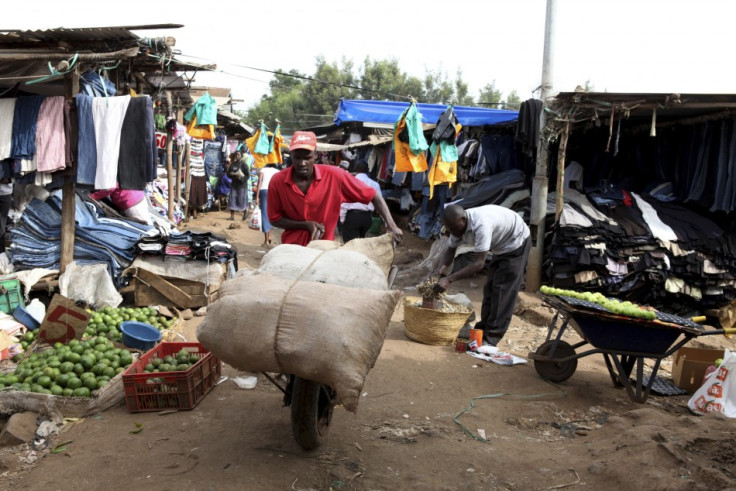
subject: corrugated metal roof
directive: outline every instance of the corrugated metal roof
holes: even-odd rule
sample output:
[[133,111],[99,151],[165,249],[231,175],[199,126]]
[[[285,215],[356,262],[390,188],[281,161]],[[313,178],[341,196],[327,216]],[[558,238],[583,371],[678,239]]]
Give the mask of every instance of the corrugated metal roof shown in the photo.
[[115,41],[119,42],[134,41],[141,39],[131,30],[163,29],[184,27],[178,24],[162,24],[158,25],[126,26],[114,27],[60,28],[41,30],[30,30],[0,29],[0,45],[38,43],[46,43],[63,41],[74,42]]

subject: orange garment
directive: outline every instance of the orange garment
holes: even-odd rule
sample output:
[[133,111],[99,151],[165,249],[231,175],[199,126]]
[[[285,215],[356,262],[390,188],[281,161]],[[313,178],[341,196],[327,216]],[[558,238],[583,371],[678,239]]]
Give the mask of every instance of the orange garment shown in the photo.
[[261,131],[261,125],[259,127],[253,136],[245,140],[246,145],[254,159],[254,166],[259,169],[265,166],[268,162],[268,155],[266,154],[255,153],[254,151],[256,143],[260,137]]
[[194,115],[190,121],[187,127],[187,134],[194,138],[206,140],[211,140],[215,139],[215,130],[214,125],[197,125],[196,115]]
[[270,153],[267,156],[267,163],[271,164],[276,163],[280,164],[283,163],[283,158],[281,152],[281,148],[283,140],[280,130],[280,125],[278,125],[273,135],[273,140]]
[[405,117],[402,117],[397,124],[394,134],[394,139],[393,139],[395,155],[395,172],[424,172],[428,167],[425,152],[421,152],[417,156],[411,152],[409,143],[402,142],[398,136],[406,125]]
[[[429,199],[432,199],[434,186],[446,182],[451,189],[453,183],[457,182],[457,161],[447,162],[443,160],[441,146],[433,143],[432,147],[434,155],[433,164],[428,173],[427,177],[430,188],[430,192]],[[455,127],[455,139],[463,126],[457,124]]]

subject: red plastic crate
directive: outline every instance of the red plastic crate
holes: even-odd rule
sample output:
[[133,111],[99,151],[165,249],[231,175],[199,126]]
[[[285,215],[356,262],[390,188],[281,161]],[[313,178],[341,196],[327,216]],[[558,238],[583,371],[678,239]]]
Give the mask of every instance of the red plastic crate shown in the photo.
[[[198,343],[162,342],[142,356],[123,373],[123,383],[127,408],[129,412],[159,411],[168,409],[189,410],[195,407],[199,402],[214,386],[221,376],[222,368],[220,360]],[[168,355],[174,355],[183,348],[201,358],[186,371],[146,373],[144,369],[152,358],[163,358]]]

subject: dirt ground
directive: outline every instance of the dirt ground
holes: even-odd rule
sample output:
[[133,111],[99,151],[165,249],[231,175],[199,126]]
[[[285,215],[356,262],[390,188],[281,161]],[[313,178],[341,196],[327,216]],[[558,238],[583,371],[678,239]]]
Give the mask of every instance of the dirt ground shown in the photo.
[[[215,387],[194,410],[168,414],[149,413],[129,414],[123,405],[67,425],[55,443],[67,442],[65,452],[51,453],[24,446],[0,448],[0,489],[105,489],[211,490],[240,489],[308,490],[429,488],[434,489],[736,489],[736,422],[720,416],[697,417],[686,408],[687,396],[651,396],[645,404],[632,403],[623,389],[613,387],[601,355],[582,357],[572,378],[556,386],[538,377],[532,362],[508,367],[480,361],[451,347],[435,347],[412,342],[404,333],[402,308],[397,308],[379,360],[368,376],[356,414],[337,408],[326,444],[312,452],[303,451],[292,438],[288,408],[282,408],[282,394],[260,374],[255,389],[239,389],[231,379],[240,373],[226,366],[223,373],[231,378]],[[523,357],[543,343],[552,311],[532,295],[522,294],[510,330],[499,347]],[[228,222],[226,212],[210,212],[189,223],[189,227],[223,232],[238,247],[240,267],[256,266],[265,252],[262,233],[248,229],[245,222]],[[397,261],[404,272],[426,255],[431,245],[408,232],[397,252]],[[483,276],[453,283],[453,288],[471,297],[479,313]],[[402,273],[393,286],[413,295],[418,276]],[[712,337],[693,340],[691,346],[706,338],[711,345],[733,347],[734,341]],[[201,316],[187,322],[183,333],[191,341]],[[660,375],[668,377],[672,360],[666,360]],[[131,434],[140,422],[143,431]]]

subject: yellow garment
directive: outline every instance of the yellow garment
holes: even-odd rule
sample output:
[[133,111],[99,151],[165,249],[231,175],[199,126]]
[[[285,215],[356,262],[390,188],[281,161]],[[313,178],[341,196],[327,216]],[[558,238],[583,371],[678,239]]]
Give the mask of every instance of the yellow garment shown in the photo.
[[256,142],[257,142],[260,136],[261,130],[260,125],[255,134],[251,137],[245,140],[246,145],[254,159],[254,166],[259,169],[265,166],[268,162],[268,155],[264,154],[255,153],[254,151]]
[[130,88],[129,91],[129,95],[132,97],[137,97],[138,94],[137,93],[134,89]]
[[395,168],[395,172],[424,172],[428,167],[425,153],[421,152],[419,155],[415,155],[411,152],[409,144],[401,141],[398,136],[406,125],[404,117],[398,123],[394,133]]
[[280,126],[277,126],[275,133],[273,137],[273,149],[267,156],[267,163],[272,164],[278,163],[279,164],[283,163],[283,158],[281,152],[281,148],[283,140],[280,130]]
[[215,137],[215,130],[214,125],[197,125],[196,114],[190,121],[187,127],[187,134],[194,138],[197,138],[205,140],[213,140]]
[[[453,183],[457,182],[457,161],[445,162],[442,158],[441,146],[436,144],[436,153],[434,159],[433,164],[428,173],[428,183],[430,187],[430,194],[429,198],[432,199],[433,195],[433,189],[435,185],[443,183],[448,183],[451,189]],[[456,138],[463,125],[457,124],[455,128],[455,136]]]

